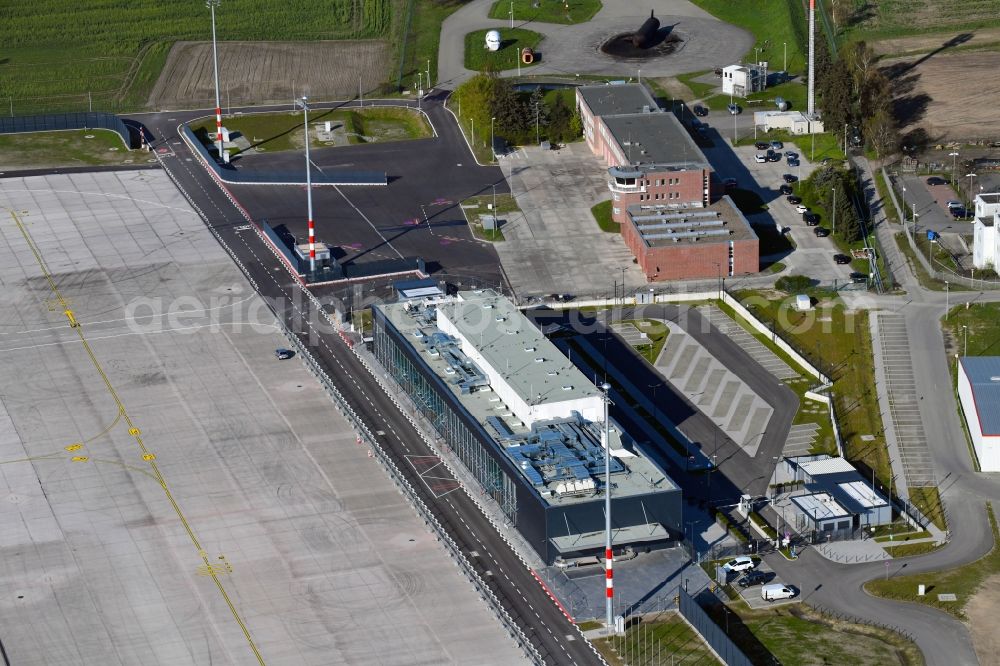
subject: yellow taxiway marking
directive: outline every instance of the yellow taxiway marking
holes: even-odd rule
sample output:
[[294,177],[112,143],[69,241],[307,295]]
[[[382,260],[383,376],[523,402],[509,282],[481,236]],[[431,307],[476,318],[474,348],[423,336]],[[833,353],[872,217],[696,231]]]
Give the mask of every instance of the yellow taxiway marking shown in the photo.
[[[203,566],[207,568],[205,575],[211,577],[243,634],[258,663],[263,666],[265,662],[246,625],[224,587],[215,568],[210,563],[206,553],[156,464],[155,457],[147,448],[141,436],[141,432],[131,419],[121,399],[89,344],[81,326],[59,290],[38,249],[26,228],[16,213],[11,210],[10,214],[30,249],[47,282],[56,302],[67,318],[71,328],[75,331],[95,370],[101,378],[106,389],[116,403],[121,417],[129,427],[129,433],[135,440],[150,468],[149,474],[159,483],[167,499],[203,561]],[[85,456],[76,456],[73,461],[83,462],[89,459]],[[152,459],[145,458],[152,455]]]

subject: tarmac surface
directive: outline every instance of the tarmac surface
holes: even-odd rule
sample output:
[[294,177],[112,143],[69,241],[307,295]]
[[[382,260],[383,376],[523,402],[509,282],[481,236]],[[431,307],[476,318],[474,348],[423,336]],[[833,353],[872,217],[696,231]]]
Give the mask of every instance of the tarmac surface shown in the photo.
[[523,655],[398,491],[299,360],[277,361],[273,349],[289,344],[276,327],[273,315],[162,170],[0,179],[0,206],[13,211],[0,226],[0,306],[5,314],[0,330],[0,632],[6,664],[459,664],[524,663]]
[[[719,67],[739,61],[753,46],[753,36],[745,30],[720,21],[686,0],[652,0],[640,6],[624,2],[605,2],[602,8],[589,22],[573,25],[564,25],[526,21],[514,21],[514,26],[543,34],[544,38],[537,51],[541,60],[529,69],[531,75],[605,75],[621,77],[644,76],[667,76]],[[510,21],[486,18],[495,0],[474,0],[447,18],[442,26],[438,57],[438,86],[452,89],[475,74],[464,67],[464,38],[467,33],[495,27],[503,34],[504,28],[510,28]],[[600,47],[607,40],[624,32],[634,32],[648,17],[652,9],[661,24],[661,33],[679,37],[680,45],[673,53],[650,58],[618,58],[601,52]],[[504,77],[516,75],[515,69],[503,72]]]

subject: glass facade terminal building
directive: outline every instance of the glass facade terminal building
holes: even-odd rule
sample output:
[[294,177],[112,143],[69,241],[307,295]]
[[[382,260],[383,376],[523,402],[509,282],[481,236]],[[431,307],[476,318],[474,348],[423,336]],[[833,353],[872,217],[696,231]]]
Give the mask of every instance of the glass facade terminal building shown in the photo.
[[[372,306],[374,353],[379,361],[414,402],[481,487],[497,503],[509,523],[515,527],[546,563],[604,552],[605,458],[603,444],[603,397],[596,387],[506,299],[490,291],[466,291],[454,296]],[[682,491],[646,453],[613,421],[610,426],[613,543],[616,548],[664,547],[681,538]]]

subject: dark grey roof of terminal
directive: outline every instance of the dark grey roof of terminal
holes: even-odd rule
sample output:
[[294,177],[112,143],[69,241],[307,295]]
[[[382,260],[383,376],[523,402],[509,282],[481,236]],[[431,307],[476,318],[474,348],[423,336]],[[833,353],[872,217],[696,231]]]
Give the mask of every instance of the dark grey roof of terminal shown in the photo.
[[633,204],[627,208],[629,223],[633,225],[646,245],[653,248],[673,245],[679,243],[712,243],[756,239],[757,235],[746,219],[727,195],[707,207],[695,208],[679,208],[665,204]]
[[972,357],[966,356],[961,358],[961,363],[970,383],[975,404],[975,408],[984,435],[1000,435],[1000,356],[984,356]]
[[618,85],[599,85],[578,87],[577,90],[595,116],[600,116],[659,111],[659,107],[645,86],[641,84],[622,84]]
[[673,113],[648,113],[604,116],[603,121],[622,149],[627,161],[632,165],[676,165],[691,169],[709,168],[709,164],[704,155]]

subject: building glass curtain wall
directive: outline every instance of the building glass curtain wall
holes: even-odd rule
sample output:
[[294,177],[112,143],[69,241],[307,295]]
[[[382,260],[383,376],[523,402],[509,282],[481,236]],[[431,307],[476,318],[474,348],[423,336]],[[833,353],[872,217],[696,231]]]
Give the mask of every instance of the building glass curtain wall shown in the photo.
[[401,347],[392,340],[386,326],[374,326],[374,352],[377,359],[418,406],[424,415],[481,486],[498,504],[509,522],[516,526],[517,510],[516,489],[512,479],[500,467],[496,460],[491,457],[455,411],[447,405],[441,395],[418,369]]

